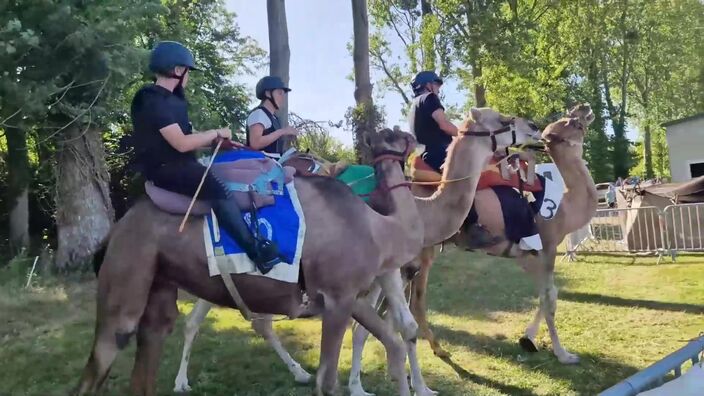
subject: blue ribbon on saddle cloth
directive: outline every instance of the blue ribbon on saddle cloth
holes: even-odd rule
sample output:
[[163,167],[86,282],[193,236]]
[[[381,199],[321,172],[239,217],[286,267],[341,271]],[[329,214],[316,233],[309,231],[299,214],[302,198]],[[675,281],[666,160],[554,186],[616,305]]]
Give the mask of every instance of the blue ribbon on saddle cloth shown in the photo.
[[[293,181],[289,183],[277,185],[273,184],[273,195],[275,204],[257,209],[258,225],[258,230],[260,234],[276,243],[285,261],[274,266],[272,270],[265,275],[261,274],[246,254],[226,232],[217,224],[217,220],[213,213],[206,215],[203,229],[209,272],[211,276],[221,275],[221,268],[229,273],[245,273],[253,275],[258,275],[290,283],[298,283],[301,256],[306,227],[304,214],[295,189]],[[218,155],[214,162],[230,162],[242,159],[265,158],[263,153],[245,150],[235,150]],[[252,215],[248,212],[242,212],[243,218],[252,230]],[[276,173],[269,175],[264,174],[262,181]],[[259,194],[264,192],[258,189]]]

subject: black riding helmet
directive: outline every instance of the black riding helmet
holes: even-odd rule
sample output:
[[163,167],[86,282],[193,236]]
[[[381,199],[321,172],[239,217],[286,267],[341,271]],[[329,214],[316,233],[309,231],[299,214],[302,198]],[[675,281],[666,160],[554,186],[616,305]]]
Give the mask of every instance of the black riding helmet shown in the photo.
[[425,85],[432,82],[436,82],[443,85],[443,80],[433,71],[421,71],[415,76],[411,83],[411,86],[415,95],[416,96],[421,95],[425,90]]
[[268,99],[272,103],[274,107],[278,110],[278,106],[273,99],[273,96],[267,95],[267,92],[270,92],[276,89],[281,89],[286,92],[290,92],[292,90],[286,86],[281,78],[276,76],[265,76],[259,80],[256,86],[255,91],[257,98],[263,101]]
[[178,66],[186,67],[189,70],[199,70],[195,65],[194,57],[191,51],[179,42],[171,41],[161,41],[153,48],[150,55],[149,68],[153,73],[163,75],[168,77],[175,78],[179,80],[175,93],[183,94],[183,89],[182,85],[186,72],[181,75],[174,74],[174,68]]

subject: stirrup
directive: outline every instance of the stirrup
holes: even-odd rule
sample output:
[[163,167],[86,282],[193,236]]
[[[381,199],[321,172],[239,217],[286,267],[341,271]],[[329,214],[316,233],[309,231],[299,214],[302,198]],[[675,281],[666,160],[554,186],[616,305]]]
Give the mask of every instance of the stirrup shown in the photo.
[[[265,239],[259,239],[255,244],[256,260],[253,260],[257,268],[262,274],[266,274],[273,269],[275,265],[280,263],[284,260],[279,253],[277,248],[273,242]],[[267,258],[261,257],[263,252],[270,253],[275,253],[274,257]]]

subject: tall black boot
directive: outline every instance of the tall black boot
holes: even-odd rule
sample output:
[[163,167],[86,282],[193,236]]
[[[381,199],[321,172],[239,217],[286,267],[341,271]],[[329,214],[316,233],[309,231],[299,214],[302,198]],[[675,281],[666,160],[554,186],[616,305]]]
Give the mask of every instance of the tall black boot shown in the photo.
[[487,248],[504,241],[504,238],[493,236],[483,225],[476,223],[471,224],[466,224],[464,229],[465,233],[464,247],[468,250],[474,250]]
[[260,238],[256,240],[241,215],[241,211],[238,205],[233,201],[229,199],[223,200],[217,200],[213,202],[213,208],[218,221],[227,231],[230,235],[245,252],[254,263],[262,274],[268,273],[274,266],[282,261],[278,247],[273,241]]

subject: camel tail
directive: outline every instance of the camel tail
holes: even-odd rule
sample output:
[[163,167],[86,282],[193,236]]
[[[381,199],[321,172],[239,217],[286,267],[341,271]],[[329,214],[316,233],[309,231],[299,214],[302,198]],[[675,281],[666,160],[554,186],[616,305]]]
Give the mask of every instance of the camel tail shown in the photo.
[[97,277],[104,260],[108,245],[110,234],[108,234],[99,245],[95,253],[94,252],[92,263],[94,272]]

